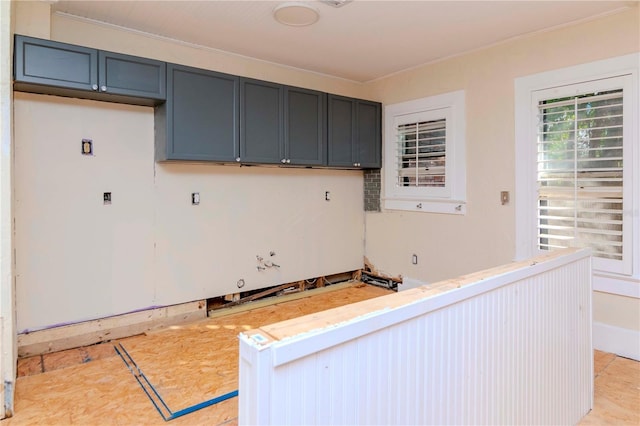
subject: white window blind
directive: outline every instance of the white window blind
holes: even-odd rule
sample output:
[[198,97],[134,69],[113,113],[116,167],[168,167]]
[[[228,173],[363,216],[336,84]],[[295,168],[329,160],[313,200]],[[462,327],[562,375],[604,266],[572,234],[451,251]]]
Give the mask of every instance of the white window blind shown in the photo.
[[538,248],[545,250],[566,247],[591,247],[595,257],[622,261],[624,254],[623,214],[624,210],[623,185],[623,90],[601,91],[563,98],[542,100],[538,102],[539,119],[537,147],[538,221]]
[[446,181],[446,119],[401,124],[396,127],[397,141],[397,184],[401,187],[445,187]]

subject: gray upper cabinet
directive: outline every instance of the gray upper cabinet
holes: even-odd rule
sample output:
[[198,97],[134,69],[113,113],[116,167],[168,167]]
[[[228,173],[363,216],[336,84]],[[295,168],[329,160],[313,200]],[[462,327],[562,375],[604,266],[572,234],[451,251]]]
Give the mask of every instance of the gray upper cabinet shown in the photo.
[[328,165],[333,167],[366,168],[381,168],[381,107],[379,103],[334,95],[328,95],[328,118],[327,122],[328,144]]
[[284,86],[274,83],[244,78],[240,78],[240,162],[245,163],[280,164],[286,163],[284,147]]
[[166,99],[166,64],[159,61],[104,51],[99,51],[99,91],[134,97],[143,97],[161,100]]
[[165,62],[119,54],[64,43],[23,36],[15,35],[14,90],[57,95],[144,105],[154,105],[165,100]]
[[15,49],[14,74],[17,88],[30,84],[52,86],[89,91],[98,90],[98,50],[62,43],[16,35],[14,49]]
[[284,127],[285,151],[283,159],[286,164],[297,165],[321,166],[326,164],[326,131],[325,126],[326,94],[321,92],[293,87],[285,87],[285,106]]
[[157,161],[174,160],[186,160],[232,162],[238,161],[239,123],[238,119],[239,109],[239,77],[210,71],[172,64],[167,65],[167,102],[155,108],[156,157]]

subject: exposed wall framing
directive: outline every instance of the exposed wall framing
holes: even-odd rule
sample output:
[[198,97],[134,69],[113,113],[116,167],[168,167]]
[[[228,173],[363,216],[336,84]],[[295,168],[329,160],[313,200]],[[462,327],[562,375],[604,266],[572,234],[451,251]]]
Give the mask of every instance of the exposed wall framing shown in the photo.
[[270,287],[265,289],[236,293],[209,299],[207,301],[207,309],[210,317],[212,312],[219,309],[228,308],[250,302],[261,300],[266,298],[281,297],[310,290],[323,288],[327,286],[333,285],[347,281],[360,281],[362,274],[361,270],[354,271],[302,280]]
[[105,318],[25,333],[18,335],[18,357],[25,357],[64,350],[122,338],[168,327],[174,325],[206,318],[206,301],[201,300],[182,304],[157,308]]

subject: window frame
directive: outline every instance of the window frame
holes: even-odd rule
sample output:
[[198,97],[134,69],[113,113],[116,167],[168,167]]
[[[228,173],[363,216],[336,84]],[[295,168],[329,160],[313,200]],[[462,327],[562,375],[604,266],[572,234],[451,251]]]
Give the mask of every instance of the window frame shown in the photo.
[[[465,90],[461,90],[384,106],[384,161],[383,166],[384,184],[383,207],[389,210],[396,210],[453,214],[466,214],[466,209],[465,118]],[[397,185],[397,146],[396,125],[411,121],[409,117],[414,117],[418,120],[426,119],[431,120],[446,119],[446,138],[445,187],[401,187]]]
[[[516,138],[515,151],[516,177],[516,243],[515,260],[523,260],[538,253],[536,241],[537,220],[536,209],[537,198],[536,185],[537,180],[535,135],[537,130],[536,112],[538,97],[535,95],[556,88],[560,91],[569,86],[577,86],[627,76],[629,83],[624,88],[625,116],[631,117],[631,123],[625,125],[626,139],[624,147],[625,195],[625,210],[631,215],[630,222],[631,230],[625,233],[625,238],[631,238],[629,253],[624,253],[631,263],[629,273],[621,273],[604,270],[594,257],[594,289],[614,294],[640,298],[640,218],[630,212],[638,212],[640,208],[640,177],[639,114],[639,86],[638,82],[640,54],[632,54],[623,56],[536,74],[515,79],[515,134]],[[626,200],[629,193],[630,201]]]

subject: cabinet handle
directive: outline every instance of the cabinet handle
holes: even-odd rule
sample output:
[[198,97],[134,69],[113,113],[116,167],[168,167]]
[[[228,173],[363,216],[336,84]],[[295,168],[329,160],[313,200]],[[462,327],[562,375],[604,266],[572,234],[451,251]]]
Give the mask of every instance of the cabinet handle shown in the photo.
[[281,163],[285,164],[286,163],[286,159],[282,159],[281,162]]
[[100,87],[100,89],[102,92],[106,92],[107,91],[107,87],[103,85],[103,86]]
[[288,163],[291,163],[291,161],[292,160],[288,159],[287,158],[286,163],[290,164]]
[[98,86],[97,84],[93,84],[92,86],[92,90],[96,91],[98,90]]
[[236,162],[240,162],[241,161],[240,157],[237,157],[236,160]]

